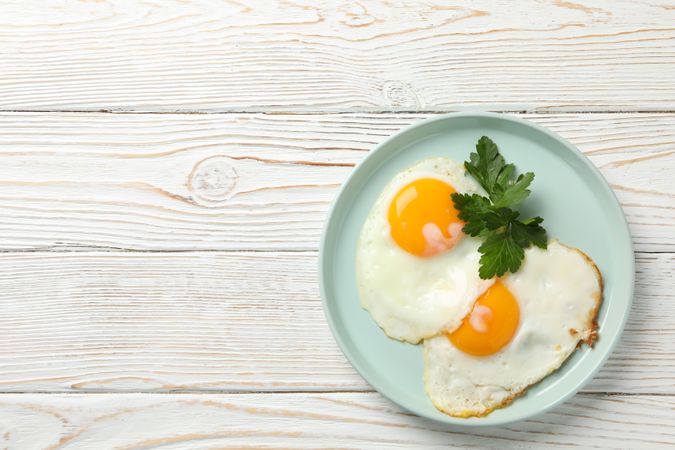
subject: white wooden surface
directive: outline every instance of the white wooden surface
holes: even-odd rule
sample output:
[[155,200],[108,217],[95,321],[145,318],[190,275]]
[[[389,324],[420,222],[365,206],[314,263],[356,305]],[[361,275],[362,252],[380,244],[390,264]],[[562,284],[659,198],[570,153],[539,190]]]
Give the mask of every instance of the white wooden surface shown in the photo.
[[647,111],[671,110],[675,99],[675,45],[675,9],[671,0],[636,1],[626,0],[477,1],[473,0],[404,1],[359,1],[301,0],[282,1],[152,0],[43,1],[5,0],[0,5],[0,40],[2,44],[0,106],[7,109],[60,110],[224,111],[241,110],[354,110],[496,108],[512,110]]
[[105,442],[107,447],[126,449],[147,449],[298,448],[365,448],[389,449],[396,448],[447,448],[462,449],[482,447],[502,449],[600,448],[667,448],[675,438],[674,397],[647,395],[635,396],[579,395],[555,410],[531,420],[501,428],[467,429],[439,425],[407,414],[374,393],[275,394],[226,394],[120,394],[74,395],[8,394],[0,404],[8,431],[0,435],[0,444],[12,448],[40,448],[95,449]]
[[[664,448],[675,446],[675,77],[675,4],[670,1],[441,1],[417,2],[51,1],[0,2],[0,448],[22,449],[393,448]],[[637,266],[635,303],[621,344],[592,383],[565,405],[530,421],[501,428],[470,430],[440,426],[406,414],[371,390],[341,355],[322,316],[316,274],[318,238],[329,202],[357,162],[380,141],[402,127],[442,111],[461,109],[510,111],[555,130],[586,153],[611,183],[626,213],[634,239]]]

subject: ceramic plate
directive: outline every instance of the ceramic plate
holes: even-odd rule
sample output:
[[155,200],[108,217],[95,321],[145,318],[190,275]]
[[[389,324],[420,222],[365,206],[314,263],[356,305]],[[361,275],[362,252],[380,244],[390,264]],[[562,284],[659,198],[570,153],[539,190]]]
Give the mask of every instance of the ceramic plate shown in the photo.
[[[336,340],[351,363],[376,390],[408,411],[436,421],[467,426],[497,425],[522,420],[547,410],[572,396],[593,377],[608,357],[619,338],[629,311],[633,293],[634,261],[631,239],[621,208],[611,189],[592,163],[572,145],[550,131],[526,121],[511,116],[488,113],[457,113],[438,117],[418,123],[394,135],[368,154],[342,188],[330,211],[321,241],[319,267],[324,310]],[[592,257],[602,272],[605,282],[603,303],[599,313],[599,339],[592,350],[585,347],[574,353],[560,369],[540,382],[510,405],[481,418],[462,419],[450,417],[436,410],[424,392],[422,346],[406,344],[387,338],[368,313],[360,307],[355,278],[355,256],[357,239],[366,217],[379,194],[395,174],[425,157],[444,156],[459,162],[466,160],[481,135],[487,135],[497,143],[506,160],[515,164],[519,172],[533,171],[536,175],[530,196],[524,204],[523,214],[542,215],[549,236],[581,249]]]

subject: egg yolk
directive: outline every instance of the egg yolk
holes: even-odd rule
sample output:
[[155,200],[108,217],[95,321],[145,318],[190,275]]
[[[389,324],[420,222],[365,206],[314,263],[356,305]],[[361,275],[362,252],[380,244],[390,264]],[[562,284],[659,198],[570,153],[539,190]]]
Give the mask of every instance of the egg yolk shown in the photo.
[[392,238],[402,249],[416,256],[431,256],[442,252],[452,247],[460,236],[463,223],[457,217],[458,212],[454,207],[450,195],[456,191],[452,186],[440,180],[431,178],[423,178],[414,181],[402,188],[396,195],[390,205],[388,213],[388,220]]
[[517,301],[508,289],[498,280],[484,293],[478,298],[471,313],[465,318],[459,328],[452,333],[448,334],[448,338],[457,348],[465,353],[476,356],[484,356],[493,354],[497,352],[510,342],[514,335],[518,326],[520,313]]

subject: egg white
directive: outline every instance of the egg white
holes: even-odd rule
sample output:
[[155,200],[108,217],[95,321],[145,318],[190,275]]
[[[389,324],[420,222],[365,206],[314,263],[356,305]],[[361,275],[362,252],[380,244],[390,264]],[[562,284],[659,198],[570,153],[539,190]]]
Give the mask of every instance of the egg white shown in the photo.
[[481,187],[467,175],[461,165],[447,158],[429,158],[398,174],[384,189],[371,210],[363,226],[358,243],[356,260],[357,282],[361,303],[387,335],[392,338],[413,343],[434,335],[445,329],[454,330],[461,324],[462,319],[470,310],[477,297],[495,281],[480,279],[478,273],[480,255],[477,250],[481,241],[463,235],[455,246],[443,253],[428,257],[418,257],[407,252],[398,246],[391,236],[388,220],[388,210],[391,202],[398,192],[409,183],[420,178],[433,178],[448,182],[458,193],[483,193]]
[[547,250],[532,247],[526,250],[525,260],[519,271],[503,278],[502,282],[517,300],[520,310],[520,324],[511,342],[497,353],[487,356],[472,356],[457,349],[444,334],[424,341],[425,388],[434,405],[447,414],[460,417],[481,416],[508,404],[529,386],[539,381],[560,367],[582,341],[592,345],[596,331],[595,319],[602,297],[602,278],[594,263],[578,250],[551,240]]

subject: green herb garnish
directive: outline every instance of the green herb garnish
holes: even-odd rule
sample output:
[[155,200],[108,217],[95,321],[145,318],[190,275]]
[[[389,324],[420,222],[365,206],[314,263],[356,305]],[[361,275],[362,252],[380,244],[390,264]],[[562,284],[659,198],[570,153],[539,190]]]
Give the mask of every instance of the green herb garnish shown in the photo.
[[520,203],[530,194],[529,186],[535,177],[531,171],[516,177],[514,164],[506,164],[495,143],[484,135],[476,145],[476,152],[470,154],[470,160],[464,163],[467,172],[474,177],[485,190],[489,197],[472,194],[453,193],[451,197],[458,212],[458,217],[465,222],[463,230],[466,234],[483,239],[483,244],[478,248],[481,253],[479,275],[482,279],[488,279],[494,276],[501,276],[508,271],[513,273],[518,270],[524,258],[524,250],[532,244],[545,249],[547,245],[546,231],[540,224],[544,221],[540,216],[519,221],[520,213],[510,208]]

